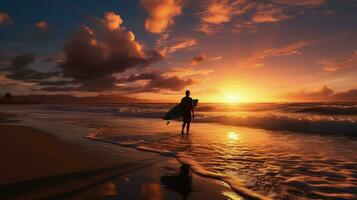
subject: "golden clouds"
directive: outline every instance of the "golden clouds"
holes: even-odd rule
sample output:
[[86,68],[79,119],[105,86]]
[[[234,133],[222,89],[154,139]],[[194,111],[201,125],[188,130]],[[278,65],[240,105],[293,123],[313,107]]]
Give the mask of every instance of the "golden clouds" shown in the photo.
[[327,58],[319,60],[318,63],[322,66],[322,70],[326,72],[333,72],[350,69],[351,68],[357,67],[357,52],[352,52],[347,55],[343,56],[339,56],[339,58]]
[[104,17],[107,24],[108,28],[114,30],[112,29],[116,29],[120,27],[119,26],[123,23],[123,21],[120,16],[121,15],[116,14],[112,12],[105,12],[105,16]]
[[217,24],[228,22],[230,21],[232,13],[233,7],[231,7],[228,3],[228,1],[215,1],[208,5],[207,10],[203,12],[201,20],[206,23]]
[[303,13],[304,10],[310,9],[321,5],[325,3],[325,0],[277,0],[257,1],[235,0],[210,0],[206,5],[202,6],[203,10],[199,12],[200,14],[200,23],[197,29],[200,32],[208,34],[213,34],[222,31],[250,31],[255,32],[259,24],[266,23],[277,23],[297,16]]
[[176,52],[178,50],[186,48],[193,46],[197,44],[197,41],[194,39],[186,39],[168,48],[168,52],[171,53]]
[[165,56],[169,54],[173,53],[180,50],[189,48],[197,45],[197,41],[195,39],[191,38],[183,38],[181,39],[177,39],[178,41],[174,43],[164,43],[163,40],[160,40],[160,44],[158,44],[158,48],[163,56]]
[[145,27],[149,32],[156,33],[160,33],[165,31],[168,27],[174,23],[174,17],[175,17],[181,14],[182,5],[180,0],[141,0],[141,4],[143,8],[147,11],[149,16],[148,17],[145,22]]
[[240,63],[240,66],[245,67],[253,68],[257,68],[264,67],[265,65],[265,59],[272,57],[279,57],[284,56],[301,54],[300,50],[304,47],[310,44],[308,43],[310,42],[297,42],[284,47],[278,48],[274,48],[268,49],[258,52],[247,58]]
[[289,16],[284,14],[282,9],[279,7],[275,6],[271,4],[259,4],[256,9],[256,11],[252,17],[251,20],[256,23],[268,23],[266,22],[272,23],[282,21],[289,18]]

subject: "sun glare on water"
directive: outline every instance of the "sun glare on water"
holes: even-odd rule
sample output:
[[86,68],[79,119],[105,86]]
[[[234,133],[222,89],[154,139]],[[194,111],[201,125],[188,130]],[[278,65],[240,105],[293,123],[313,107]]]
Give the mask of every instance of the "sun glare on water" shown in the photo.
[[233,132],[228,132],[227,137],[231,140],[238,140],[239,138],[239,134],[236,134],[238,133],[231,131]]

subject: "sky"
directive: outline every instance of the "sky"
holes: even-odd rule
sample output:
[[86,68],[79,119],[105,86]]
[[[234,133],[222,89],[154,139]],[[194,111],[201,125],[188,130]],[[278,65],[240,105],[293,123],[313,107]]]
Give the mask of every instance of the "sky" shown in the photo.
[[271,102],[304,101],[357,101],[357,9],[357,1],[353,0],[151,0],[58,0],[1,0],[0,5],[0,94],[8,92],[15,94],[66,94],[78,96],[90,96],[102,94],[114,94],[160,102],[178,102],[186,90],[190,90],[193,98],[198,98],[202,102]]

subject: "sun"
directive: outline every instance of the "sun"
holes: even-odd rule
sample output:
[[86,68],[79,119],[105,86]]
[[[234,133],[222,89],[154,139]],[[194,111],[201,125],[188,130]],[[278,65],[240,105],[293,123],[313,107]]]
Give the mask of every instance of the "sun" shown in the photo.
[[227,96],[226,94],[226,99],[227,103],[229,103],[234,104],[239,102],[239,97],[235,94],[228,94]]

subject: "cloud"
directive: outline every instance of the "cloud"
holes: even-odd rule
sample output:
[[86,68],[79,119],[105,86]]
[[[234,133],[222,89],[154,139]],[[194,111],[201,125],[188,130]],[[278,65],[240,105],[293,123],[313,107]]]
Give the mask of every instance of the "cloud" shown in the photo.
[[204,54],[202,53],[192,58],[191,63],[192,65],[196,65],[203,62],[208,61],[217,61],[222,59],[224,57],[222,56],[208,57]]
[[266,4],[260,3],[262,4],[258,4],[256,8],[256,12],[252,15],[251,21],[255,23],[274,23],[282,21],[287,19],[291,17],[283,13],[283,12],[282,8],[275,6],[272,4]]
[[192,65],[196,65],[206,60],[206,56],[202,53],[192,58],[191,63]]
[[55,86],[62,86],[67,85],[71,83],[72,83],[72,81],[62,80],[55,80],[57,81],[49,80],[43,80],[45,81],[40,81],[38,84],[42,86],[50,86],[48,85]]
[[18,55],[13,58],[11,64],[12,62],[12,69],[15,70],[22,69],[34,61],[34,55],[32,54],[20,54],[22,55]]
[[349,89],[349,90],[337,93],[333,95],[332,99],[336,101],[353,102],[357,101],[357,89]]
[[45,87],[38,89],[37,90],[49,92],[66,92],[81,91],[81,88],[80,87],[72,86],[59,87],[55,86],[56,87],[52,86],[48,86],[50,87]]
[[322,66],[322,70],[326,72],[334,72],[350,68],[355,67],[357,67],[357,57],[356,52],[353,52],[348,55],[338,59],[327,58],[319,60],[318,63],[319,64]]
[[206,23],[213,24],[219,24],[223,23],[228,22],[230,21],[233,13],[233,8],[230,4],[228,0],[224,0],[222,1],[214,1],[208,4],[207,8],[206,9],[202,14],[201,20]]
[[310,92],[303,90],[301,90],[297,92],[291,92],[284,95],[283,96],[290,99],[296,100],[300,100],[304,101],[308,100],[313,101],[319,101],[328,99],[330,96],[334,94],[334,91],[326,86],[323,86],[322,88],[317,91],[310,91]]
[[54,38],[54,33],[53,29],[46,21],[42,20],[37,22],[36,22],[32,31],[29,35],[31,35],[35,41],[41,44],[46,45]]
[[6,68],[11,65],[11,60],[14,55],[13,56],[13,52],[9,51],[0,51],[0,70],[1,70],[5,68]]
[[167,55],[168,54],[173,53],[180,50],[195,46],[196,44],[197,46],[197,41],[195,39],[191,38],[183,38],[185,39],[181,39],[181,41],[179,41],[173,44],[166,44],[166,46],[160,48],[162,49],[160,50],[163,55]]
[[81,89],[89,91],[95,91],[110,90],[115,88],[116,79],[114,75],[125,71],[128,69],[139,67],[144,67],[161,59],[162,55],[155,50],[145,50],[140,43],[136,41],[134,33],[121,26],[123,22],[119,15],[111,12],[105,12],[105,20],[98,20],[97,26],[93,28],[84,25],[68,39],[63,50],[66,60],[58,65],[62,69],[63,77],[72,78],[74,83],[80,84]]
[[11,66],[4,69],[9,73],[5,75],[7,76],[6,77],[13,80],[19,80],[27,82],[32,82],[36,83],[39,80],[47,79],[49,78],[56,77],[60,74],[59,73],[58,71],[50,72],[40,72],[33,69],[29,68],[29,65],[35,61],[35,56],[32,54],[22,54],[15,56],[11,61]]
[[[134,33],[122,26],[123,21],[119,15],[111,12],[105,12],[103,19],[94,19],[94,25],[90,27],[83,25],[69,37],[64,46],[63,52],[45,56],[36,57],[32,54],[24,54],[15,56],[11,59],[10,66],[5,68],[7,78],[14,80],[19,80],[23,82],[30,83],[34,90],[38,90],[51,92],[88,91],[119,91],[123,88],[118,86],[118,75],[129,69],[137,68],[143,68],[161,59],[162,55],[156,50],[146,50],[136,39]],[[182,80],[177,77],[168,77],[160,74],[151,78],[146,87],[140,89],[144,91],[164,89],[175,90],[185,83],[190,83],[190,80]],[[30,68],[38,62],[42,62],[57,63],[56,68],[61,71],[55,71],[41,72]],[[177,50],[186,46],[177,44],[173,49]],[[38,30],[45,30],[40,28]]]
[[149,16],[148,17],[145,22],[145,27],[149,32],[154,33],[161,33],[165,31],[168,27],[174,23],[174,17],[175,17],[181,14],[182,10],[182,4],[181,0],[141,0],[140,3],[143,8],[147,11]]
[[248,31],[255,32],[259,24],[266,23],[277,23],[297,16],[307,9],[311,9],[325,4],[325,0],[274,0],[260,1],[230,0],[211,0],[203,6],[203,10],[199,12],[200,20],[201,22],[198,27],[197,31],[212,35],[222,31]]
[[112,12],[105,12],[105,16],[104,17],[106,21],[107,27],[112,30],[118,29],[119,27],[123,22],[123,21],[119,15]]
[[210,0],[212,1],[208,1],[208,3],[204,4],[203,9],[199,14],[201,23],[197,29],[197,31],[202,32],[209,35],[219,32],[220,26],[217,25],[228,23],[235,17],[241,15],[246,12],[246,8],[241,1],[223,0],[219,1],[215,0]]
[[0,26],[2,26],[4,24],[8,24],[12,23],[12,21],[10,17],[7,13],[3,12],[0,12]]
[[53,63],[61,63],[65,61],[65,55],[61,52],[56,53],[52,54],[39,57],[37,59],[42,62]]
[[36,23],[35,22],[35,26],[37,29],[44,30],[48,29],[49,26],[48,26],[47,22],[42,20],[43,21],[40,21]]
[[195,82],[191,79],[181,79],[177,76],[168,76],[158,72],[157,73],[152,72],[146,73],[135,74],[121,80],[122,83],[128,83],[140,81],[146,81],[139,86],[137,85],[134,87],[122,87],[121,90],[126,90],[132,92],[157,92],[163,90],[176,91],[180,91],[184,89],[186,87],[194,83]]
[[335,101],[352,102],[356,102],[357,100],[357,89],[350,89],[346,91],[342,91],[338,92],[326,86],[323,86],[322,88],[316,91],[311,91],[301,90],[297,92],[292,92],[282,95],[283,98],[296,101]]
[[271,0],[273,3],[289,5],[296,6],[305,6],[312,7],[319,6],[327,2],[325,1],[327,0]]
[[301,54],[300,50],[304,47],[310,44],[308,43],[310,42],[297,42],[284,47],[267,49],[256,53],[249,57],[243,60],[240,64],[240,66],[244,67],[255,68],[259,68],[265,66],[265,59],[272,57],[279,57],[284,56]]
[[182,78],[184,77],[187,78],[194,78],[192,77],[198,78],[196,79],[202,78],[208,74],[209,74],[215,71],[211,69],[199,69],[192,67],[174,67],[164,73],[167,76],[178,76]]

